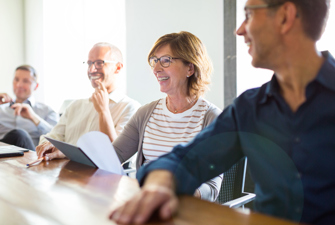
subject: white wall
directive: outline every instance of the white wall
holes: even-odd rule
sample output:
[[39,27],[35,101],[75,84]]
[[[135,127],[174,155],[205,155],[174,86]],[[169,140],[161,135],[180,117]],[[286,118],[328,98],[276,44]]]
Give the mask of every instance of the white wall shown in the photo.
[[[261,85],[270,80],[273,74],[273,71],[258,68],[254,68],[251,64],[252,59],[248,52],[248,48],[244,42],[244,37],[237,37],[237,95],[238,95],[245,91],[245,90],[261,86]],[[332,0],[329,15],[328,22],[324,33],[321,39],[317,43],[317,49],[320,51],[329,50],[334,57],[335,54],[335,46],[334,42],[335,36],[335,31],[333,27],[335,20],[335,11],[334,0]],[[243,21],[245,17],[244,10],[243,10],[246,0],[237,0],[237,26],[239,26]]]
[[0,47],[1,51],[0,56],[1,67],[0,84],[0,93],[5,92],[9,94],[13,97],[12,84],[14,73],[15,68],[21,64],[25,63],[24,48],[24,37],[23,14],[23,0],[0,0]]
[[[37,100],[44,102],[58,112],[64,100],[71,99],[88,98],[94,91],[87,77],[87,68],[82,63],[87,60],[88,53],[91,47],[98,42],[109,42],[114,44],[119,47],[122,52],[126,53],[125,16],[125,2],[118,0],[52,0],[48,1],[38,0],[23,0],[25,4],[26,52],[27,62],[34,66],[40,76],[39,80],[40,84],[38,90],[34,93]],[[126,79],[125,70],[120,80],[121,89],[126,90]]]
[[324,32],[321,38],[317,44],[317,46],[318,50],[323,51],[328,50],[335,58],[335,42],[334,44],[335,36],[335,32],[334,28],[335,20],[335,1],[333,0],[331,2],[329,16],[327,24]]
[[[246,90],[260,86],[271,79],[273,72],[269,70],[257,68],[253,67],[251,63],[252,58],[248,53],[249,47],[245,44],[243,36],[237,36],[236,44],[237,50],[236,48],[237,54],[237,97]],[[240,1],[242,0],[237,0],[237,30],[245,18],[244,7],[246,0]]]
[[168,33],[183,31],[188,31],[199,37],[206,47],[214,66],[214,72],[212,78],[211,90],[204,96],[210,101],[222,109],[223,107],[223,0],[172,0],[167,1],[151,0],[126,0],[126,24],[127,30],[126,34],[127,40],[127,85],[128,95],[137,100],[142,104],[148,103],[165,95],[159,91],[159,86],[147,62],[147,54],[156,40],[161,36]]
[[24,15],[25,49],[25,57],[26,63],[34,67],[38,76],[39,87],[33,94],[36,100],[41,102],[45,102],[45,96],[44,94],[46,90],[44,83],[45,78],[44,69],[44,50],[43,45],[44,41],[43,28],[43,1],[39,0],[23,0],[24,4]]

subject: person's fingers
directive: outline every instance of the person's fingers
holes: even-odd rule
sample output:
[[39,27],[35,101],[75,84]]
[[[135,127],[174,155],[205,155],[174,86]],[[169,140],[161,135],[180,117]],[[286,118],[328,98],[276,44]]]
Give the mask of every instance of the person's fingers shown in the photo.
[[14,109],[15,108],[21,105],[21,103],[15,103],[10,107]]
[[169,188],[162,186],[158,186],[154,185],[152,186],[148,186],[142,189],[143,193],[143,196],[141,201],[138,207],[138,210],[133,220],[135,223],[140,224],[145,223],[156,210],[159,209],[173,198],[175,197],[173,190]]
[[12,105],[11,108],[14,109],[14,115],[16,115],[16,116],[20,115],[23,107],[24,106],[20,103],[16,103]]
[[95,89],[95,92],[92,93],[91,100],[92,102],[96,101],[96,94],[97,94]]
[[104,86],[100,83],[102,82],[98,83],[100,84],[99,87],[95,88],[95,92],[92,94],[92,98],[95,98],[96,101],[100,100],[100,101],[104,99],[104,92],[106,91],[107,94],[107,90],[105,90],[99,88]]
[[45,155],[45,160],[48,161],[49,161],[56,158],[63,158],[66,156],[56,148],[54,146],[54,150],[52,152]]
[[178,206],[178,201],[177,197],[174,197],[162,206],[159,212],[159,214],[162,220],[165,220],[170,218],[176,213]]
[[[166,204],[167,202],[171,200],[172,195],[170,194],[172,191],[167,193],[165,190],[161,191],[156,189],[157,190],[148,190],[142,189],[139,194],[138,194],[132,199],[127,202],[122,206],[116,209],[111,213],[110,218],[111,219],[118,223],[127,224],[132,223],[141,224],[147,221],[154,212],[155,210],[160,208],[161,206]],[[169,207],[171,213],[176,210]],[[170,206],[176,207],[177,204],[170,204]],[[165,218],[169,218],[166,215]],[[167,209],[164,210],[167,211]],[[168,214],[171,215],[173,214]]]
[[115,222],[125,224],[131,223],[133,220],[134,214],[135,216],[138,209],[138,206],[140,202],[140,195],[138,198],[132,199],[127,202],[122,206],[113,211],[110,215],[110,219],[113,219]]
[[12,98],[6,93],[0,93],[0,104],[8,103],[8,102],[12,101]]
[[10,107],[15,110],[15,108],[17,108],[19,104],[17,103],[16,103],[11,106]]
[[38,156],[38,158],[39,158],[43,157],[46,151],[50,150],[52,151],[54,146],[49,142],[44,142],[44,143],[36,147],[36,152]]
[[43,154],[45,150],[44,149],[46,143],[44,143],[42,144],[37,146],[35,150],[36,150],[36,153],[38,157],[39,158],[43,157]]
[[104,86],[103,85],[100,81],[97,81],[98,87],[98,89],[103,90]]
[[139,205],[135,215],[133,217],[133,221],[137,224],[142,224],[146,222],[154,212],[154,211],[158,209],[168,200],[166,197],[167,196],[160,196],[155,193],[156,194],[147,194],[143,196],[142,200]]
[[21,112],[22,107],[20,106],[18,106],[14,108],[15,112],[13,113],[17,116],[18,116],[22,113]]
[[106,88],[103,84],[102,82],[98,81],[98,84],[101,91],[102,89],[102,91],[107,93],[107,89]]

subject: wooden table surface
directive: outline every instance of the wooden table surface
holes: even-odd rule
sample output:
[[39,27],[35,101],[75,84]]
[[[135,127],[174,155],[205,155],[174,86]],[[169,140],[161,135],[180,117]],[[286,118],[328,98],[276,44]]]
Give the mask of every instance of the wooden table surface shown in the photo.
[[[36,225],[76,224],[80,225],[87,224],[116,224],[107,218],[112,208],[132,197],[139,189],[137,181],[128,177],[117,175],[64,159],[41,163],[27,169],[26,164],[31,162],[37,158],[35,152],[25,152],[23,157],[0,158],[0,224],[21,225],[29,224]],[[181,196],[180,201],[180,206],[177,214],[172,220],[161,222],[153,218],[148,224],[167,225],[215,224],[236,225],[295,225],[293,223],[256,213],[245,213],[209,202],[186,196]]]

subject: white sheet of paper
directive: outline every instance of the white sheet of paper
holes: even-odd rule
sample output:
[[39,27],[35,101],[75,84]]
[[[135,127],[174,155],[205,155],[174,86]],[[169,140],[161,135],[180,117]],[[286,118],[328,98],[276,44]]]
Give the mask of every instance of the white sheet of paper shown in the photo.
[[77,146],[98,166],[98,168],[114,173],[122,175],[126,175],[125,174],[118,157],[110,140],[107,135],[101,132],[97,131],[91,131],[81,136],[77,142]]

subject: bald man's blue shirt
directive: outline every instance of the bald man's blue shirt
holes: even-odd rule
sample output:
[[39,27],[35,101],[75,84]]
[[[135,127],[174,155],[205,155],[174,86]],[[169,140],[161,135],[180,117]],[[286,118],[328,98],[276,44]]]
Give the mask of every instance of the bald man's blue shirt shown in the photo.
[[306,100],[297,111],[293,112],[280,94],[279,86],[275,74],[270,81],[259,88],[248,90],[236,99],[233,104],[226,108],[220,116],[209,126],[197,135],[195,139],[186,145],[177,145],[173,151],[139,170],[137,177],[141,183],[148,172],[157,169],[166,169],[175,174],[177,193],[192,195],[197,187],[202,183],[226,171],[242,157],[247,156],[251,174],[255,184],[256,199],[254,202],[256,211],[296,221],[314,224],[335,224],[335,140],[334,136],[335,131],[335,61],[329,52],[322,52],[325,61],[315,79],[309,83],[306,89]]

